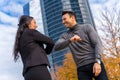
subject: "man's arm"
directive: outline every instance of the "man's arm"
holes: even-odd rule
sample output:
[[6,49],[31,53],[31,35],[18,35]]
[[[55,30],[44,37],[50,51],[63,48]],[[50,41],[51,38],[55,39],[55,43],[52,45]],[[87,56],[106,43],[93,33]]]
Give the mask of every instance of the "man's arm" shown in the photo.
[[103,53],[102,44],[102,43],[99,37],[97,32],[95,30],[91,25],[88,25],[88,27],[86,27],[88,35],[92,45],[95,49],[95,61],[98,62],[96,61],[101,60],[101,53]]
[[65,40],[62,36],[56,43],[54,49],[56,50],[60,50],[66,48],[69,44],[69,43],[77,41],[80,41],[82,39],[77,35],[75,35],[69,39]]
[[54,49],[55,51],[60,50],[66,48],[69,44],[70,43],[70,39],[65,40],[64,38],[60,38],[55,44]]
[[52,50],[54,45],[54,41],[50,38],[48,36],[44,35],[38,31],[36,30],[31,30],[30,33],[31,31],[31,35],[36,42],[45,44],[46,45],[45,52],[46,50],[46,54],[50,54],[50,53]]
[[[94,63],[93,70],[94,75],[97,76],[101,73],[101,67],[100,63],[99,63],[101,60],[101,53],[103,52],[102,48],[102,44],[99,37],[97,33],[93,28],[92,26],[88,25],[87,29],[86,27],[88,34],[88,35],[92,45],[95,49],[95,61],[97,62]],[[98,61],[99,61],[99,62],[98,62]]]

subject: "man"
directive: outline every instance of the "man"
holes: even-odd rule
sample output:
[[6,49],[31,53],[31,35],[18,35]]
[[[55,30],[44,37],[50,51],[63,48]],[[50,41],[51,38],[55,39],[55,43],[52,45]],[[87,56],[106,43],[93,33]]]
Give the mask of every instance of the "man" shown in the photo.
[[85,24],[81,25],[77,23],[76,19],[76,15],[71,11],[63,11],[62,14],[62,20],[63,24],[67,27],[65,28],[69,28],[69,30],[65,33],[62,34],[60,38],[56,43],[54,47],[56,49],[54,50],[59,50],[63,49],[67,47],[69,47],[71,51],[75,62],[77,66],[77,70],[78,78],[80,80],[92,80],[93,77],[96,80],[108,80],[104,66],[104,65],[101,60],[102,47],[101,42],[99,38],[97,33],[90,24]]

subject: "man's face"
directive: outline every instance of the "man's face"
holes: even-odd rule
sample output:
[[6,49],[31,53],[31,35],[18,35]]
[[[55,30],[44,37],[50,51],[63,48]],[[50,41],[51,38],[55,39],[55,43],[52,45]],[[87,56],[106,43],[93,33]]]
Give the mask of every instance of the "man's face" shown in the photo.
[[74,21],[73,16],[70,16],[70,15],[66,13],[66,15],[65,13],[62,17],[62,22],[67,28],[71,28],[73,23],[73,19]]

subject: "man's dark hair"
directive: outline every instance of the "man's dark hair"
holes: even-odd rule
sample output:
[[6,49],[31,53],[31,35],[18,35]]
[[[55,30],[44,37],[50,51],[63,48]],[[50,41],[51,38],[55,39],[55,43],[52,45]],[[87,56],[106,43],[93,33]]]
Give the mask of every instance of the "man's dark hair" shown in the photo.
[[71,16],[69,17],[74,16],[76,20],[76,14],[72,11],[63,11],[62,13],[62,17],[64,14],[69,14]]

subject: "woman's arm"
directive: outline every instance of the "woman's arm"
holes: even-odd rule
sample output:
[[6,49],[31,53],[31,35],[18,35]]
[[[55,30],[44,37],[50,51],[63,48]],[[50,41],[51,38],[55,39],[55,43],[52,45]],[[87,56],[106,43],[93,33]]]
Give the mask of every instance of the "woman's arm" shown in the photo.
[[44,35],[38,31],[37,30],[33,30],[32,33],[33,39],[38,42],[45,44],[46,46],[45,50],[47,54],[51,54],[49,53],[51,52],[54,45],[54,41],[50,38],[48,36]]

